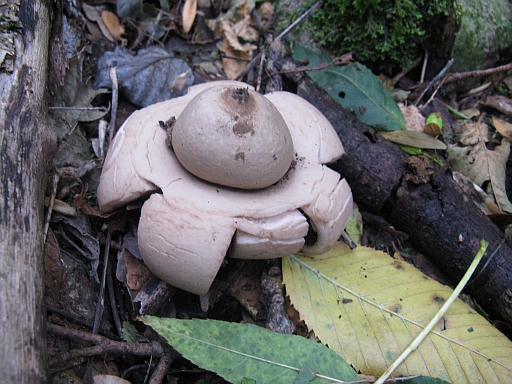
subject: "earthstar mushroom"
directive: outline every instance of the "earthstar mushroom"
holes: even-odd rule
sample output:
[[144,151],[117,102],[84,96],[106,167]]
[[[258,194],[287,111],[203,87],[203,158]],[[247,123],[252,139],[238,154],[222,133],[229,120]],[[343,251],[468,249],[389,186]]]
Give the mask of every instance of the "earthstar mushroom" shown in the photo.
[[[336,132],[324,116],[312,105],[296,95],[285,92],[275,92],[264,96],[281,116],[287,128],[280,140],[289,136],[293,145],[293,159],[282,176],[265,187],[262,183],[244,184],[247,189],[219,184],[224,180],[205,181],[187,170],[174,154],[180,142],[174,135],[174,125],[171,133],[173,149],[165,144],[166,133],[159,123],[175,116],[179,129],[186,130],[190,125],[180,118],[186,116],[187,105],[192,105],[210,92],[217,96],[246,89],[252,96],[253,88],[246,84],[231,80],[197,85],[190,88],[187,95],[147,107],[132,114],[122,126],[111,145],[106,159],[97,193],[101,211],[109,212],[143,196],[150,195],[142,206],[138,232],[138,239],[140,251],[147,266],[155,275],[172,285],[197,294],[206,294],[226,255],[237,258],[276,258],[300,252],[315,254],[324,253],[334,245],[343,231],[352,211],[352,194],[346,181],[336,172],[324,165],[338,159],[344,152]],[[245,162],[235,158],[236,151],[221,143],[220,148],[229,153],[228,160],[241,167],[248,164],[248,154]],[[254,138],[261,126],[255,124],[253,136],[245,134],[236,139]],[[258,152],[257,142],[253,142],[244,152]],[[194,128],[196,133],[205,130],[215,131],[216,127],[204,125],[202,129]],[[205,143],[220,146],[211,136]],[[209,154],[198,163],[209,162],[213,155]],[[198,113],[201,107],[193,106],[189,111]],[[195,148],[186,155],[193,155],[202,149]],[[226,130],[236,136],[232,125]],[[240,112],[238,119],[248,119]],[[187,139],[194,142],[193,135]]]

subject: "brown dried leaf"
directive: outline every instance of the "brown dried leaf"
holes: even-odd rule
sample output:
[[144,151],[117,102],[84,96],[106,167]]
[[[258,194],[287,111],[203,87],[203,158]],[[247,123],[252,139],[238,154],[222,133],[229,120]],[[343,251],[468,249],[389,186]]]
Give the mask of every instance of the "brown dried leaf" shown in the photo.
[[126,283],[129,288],[137,291],[144,287],[148,280],[154,276],[143,263],[132,255],[126,248],[123,251],[125,266],[126,264]]
[[509,123],[503,120],[497,118],[493,118],[493,124],[496,130],[505,138],[510,141],[512,141],[512,124]]
[[184,32],[187,33],[189,32],[192,26],[196,16],[197,10],[197,0],[186,0],[183,10],[182,15],[182,24]]
[[403,103],[398,103],[399,107],[404,117],[406,125],[406,129],[409,131],[414,131],[423,132],[425,125],[425,119],[424,117],[416,106],[412,105],[406,107]]
[[[101,14],[101,20],[105,27],[108,31],[111,36],[116,42],[121,40],[121,37],[124,33],[124,27],[120,23],[118,17],[114,13],[105,10]],[[101,29],[101,24],[98,20],[100,27]]]
[[224,38],[229,44],[233,50],[247,52],[254,50],[257,47],[249,43],[241,44],[235,31],[231,25],[227,21],[223,20],[221,23]]
[[495,109],[507,115],[508,116],[512,116],[512,99],[506,97],[504,96],[496,95],[494,96],[490,96],[485,99],[482,103],[482,105],[490,107]]
[[251,59],[252,55],[250,52],[239,51],[232,48],[226,39],[222,41],[222,42],[218,44],[218,48],[227,56],[237,58],[240,60],[223,57],[222,61],[223,63],[224,71],[228,79],[233,80],[238,78],[243,72],[246,66],[246,62]]

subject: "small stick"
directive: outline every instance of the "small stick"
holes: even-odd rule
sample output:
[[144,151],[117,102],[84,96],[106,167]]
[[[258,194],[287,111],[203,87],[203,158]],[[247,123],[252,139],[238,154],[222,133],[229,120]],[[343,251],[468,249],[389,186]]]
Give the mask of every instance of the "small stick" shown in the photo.
[[[294,28],[300,24],[315,11],[323,4],[323,0],[318,1],[289,26],[277,36],[275,40],[280,40]],[[246,66],[244,70],[240,76],[238,76],[238,79],[242,79],[256,64],[256,63],[260,61],[264,51],[265,51],[269,48],[265,48],[263,51],[259,52],[259,54],[254,57]]]
[[404,76],[418,65],[421,61],[421,56],[419,56],[419,57],[415,59],[411,66],[403,71],[396,75],[392,80],[393,85],[396,85]]
[[106,277],[108,268],[110,247],[111,235],[110,229],[107,232],[107,237],[105,246],[103,264],[104,262],[103,269],[102,278],[101,280],[99,297],[95,315],[94,323],[92,331],[93,335],[98,333],[104,309],[104,299],[105,293]]
[[266,51],[265,49],[262,53],[260,63],[258,74],[256,90],[256,92],[259,92],[261,87],[261,82],[263,71],[264,63],[266,56]]
[[418,109],[421,111],[430,104],[430,103],[435,97],[438,91],[443,84],[446,77],[444,77],[441,81],[436,87],[436,88],[429,99],[428,100],[421,108]]
[[59,178],[59,176],[56,171],[53,176],[52,183],[52,190],[45,220],[44,230],[43,237],[43,246],[46,242],[47,234],[48,234],[49,226],[51,218],[56,195]]
[[445,83],[449,83],[455,81],[471,77],[475,77],[486,76],[491,75],[496,73],[505,72],[512,69],[512,63],[511,63],[497,67],[483,70],[478,70],[459,73],[453,73],[447,76]]
[[159,361],[154,371],[148,384],[161,384],[169,367],[173,361],[173,357],[172,350],[164,345],[164,352]]
[[306,66],[303,66],[288,70],[281,71],[273,73],[273,75],[277,75],[291,73],[295,73],[313,71],[319,71],[334,65],[345,65],[349,63],[352,59],[352,53],[348,53],[341,56],[335,58],[329,63],[322,63],[317,66],[313,68],[310,68]]
[[312,6],[297,19],[289,26],[279,34],[276,38],[276,40],[280,40],[294,28],[299,25],[307,18],[317,10],[323,3],[323,1],[318,1]]
[[437,82],[441,77],[445,75],[445,74],[453,64],[455,59],[451,58],[445,66],[429,83],[421,93],[419,97],[415,100],[414,105],[416,106],[422,98],[427,91],[431,88],[433,84]]
[[427,65],[428,61],[428,52],[426,49],[425,53],[420,79],[420,84],[424,82],[424,79]]
[[72,350],[60,354],[50,359],[50,366],[55,366],[69,360],[84,357],[88,357],[100,355],[107,353],[118,353],[122,354],[127,353],[138,356],[159,356],[161,352],[154,348],[152,344],[148,343],[142,343],[118,341],[114,341],[99,335],[64,327],[48,322],[47,327],[48,331],[58,336],[90,342],[96,346]]
[[118,87],[117,70],[116,72],[117,66],[117,62],[115,61],[111,63],[109,70],[109,74],[112,82],[112,100],[111,117],[109,125],[109,133],[108,146],[110,146],[115,133],[115,128],[117,111],[118,107]]
[[114,289],[114,283],[112,267],[112,263],[108,263],[107,274],[107,283],[109,300],[114,321],[118,335],[122,338],[123,336],[123,329],[117,306],[115,294]]

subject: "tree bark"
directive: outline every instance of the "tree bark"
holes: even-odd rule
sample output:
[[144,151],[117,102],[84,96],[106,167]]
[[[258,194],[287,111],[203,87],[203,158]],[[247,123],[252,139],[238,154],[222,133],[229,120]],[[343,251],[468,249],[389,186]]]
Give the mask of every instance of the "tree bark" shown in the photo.
[[45,97],[49,39],[51,0],[8,0],[1,5],[0,36],[13,43],[4,56],[0,72],[0,261],[2,267],[0,274],[0,334],[3,340],[0,344],[1,382],[10,383],[40,383],[46,381],[46,350],[43,316],[43,209],[47,168],[56,144],[55,136],[46,121],[45,107]]
[[448,167],[439,167],[425,157],[409,156],[381,136],[370,127],[361,122],[352,114],[343,108],[307,76],[300,77],[295,75],[294,79],[298,84],[297,94],[315,105],[327,118],[335,128],[347,153],[333,166],[351,186],[356,203],[373,213],[383,216],[397,229],[407,233],[420,251],[432,260],[457,283],[466,271],[478,250],[480,240],[484,239],[489,243],[488,250],[477,271],[481,270],[492,253],[497,252],[478,278],[466,289],[489,314],[512,323],[512,245],[506,242],[499,248],[504,235],[474,204],[453,180]]

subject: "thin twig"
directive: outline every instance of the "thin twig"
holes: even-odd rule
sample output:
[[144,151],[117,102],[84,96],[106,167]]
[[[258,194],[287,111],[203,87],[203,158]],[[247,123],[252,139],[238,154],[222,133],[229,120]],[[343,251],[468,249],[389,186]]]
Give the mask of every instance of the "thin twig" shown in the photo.
[[115,296],[114,285],[113,272],[112,263],[108,263],[107,274],[107,279],[108,293],[111,310],[115,325],[119,337],[123,338],[123,330],[119,314]]
[[111,79],[112,85],[112,101],[111,116],[109,126],[109,133],[108,146],[110,146],[114,136],[116,127],[115,129],[116,120],[118,105],[118,90],[117,67],[117,62],[115,61],[111,63],[109,70],[109,74]]
[[47,209],[47,213],[45,219],[43,238],[43,244],[45,244],[49,228],[49,226],[51,218],[56,195],[59,178],[59,176],[57,172],[55,172],[53,176],[52,183],[52,189],[49,204]]
[[422,57],[420,55],[419,57],[415,59],[411,66],[406,69],[395,76],[392,80],[393,85],[395,85],[408,73],[417,66],[418,66],[421,61]]
[[104,309],[104,301],[106,280],[109,258],[111,235],[110,229],[107,232],[107,236],[104,253],[103,266],[103,270],[98,301],[96,308],[94,323],[92,333],[97,334],[99,329]]
[[143,343],[114,341],[102,336],[78,330],[67,328],[48,322],[47,327],[48,331],[58,336],[81,340],[95,344],[96,346],[79,349],[71,350],[60,354],[50,359],[49,366],[55,366],[69,360],[82,357],[88,357],[100,355],[107,353],[115,353],[124,354],[126,353],[138,356],[151,356],[149,355],[159,356],[161,352],[149,343]]
[[[280,40],[294,28],[303,22],[307,18],[312,14],[322,5],[323,1],[317,1],[314,5],[307,10],[297,19],[289,26],[276,37],[275,40]],[[264,51],[268,50],[268,46],[257,54],[246,66],[244,70],[240,76],[238,76],[239,81],[241,79],[260,61]]]
[[437,86],[436,84],[436,87],[434,91],[426,103],[420,108],[418,109],[421,111],[429,105],[435,97],[438,91],[443,84],[446,77],[445,76]]
[[264,66],[264,62],[266,58],[266,51],[265,49],[262,53],[260,63],[257,81],[256,92],[259,92],[261,87],[261,82],[263,71]]
[[293,29],[304,21],[316,11],[323,3],[323,1],[318,1],[314,4],[289,26],[279,34],[276,38],[276,40],[280,40]]
[[480,247],[472,262],[456,287],[448,299],[428,324],[409,345],[406,349],[387,369],[376,382],[376,384],[382,384],[394,371],[413,351],[417,349],[420,344],[431,331],[438,322],[457,298],[466,285],[473,274],[476,268],[486,252],[488,244],[485,240],[480,240]]
[[424,82],[425,74],[428,61],[428,52],[426,49],[425,53],[420,79],[420,84]]
[[157,366],[154,371],[148,384],[160,384],[163,380],[166,372],[173,361],[173,354],[172,349],[168,347],[164,347],[164,352],[159,361]]
[[445,75],[445,74],[453,64],[454,60],[452,57],[445,66],[429,83],[424,89],[421,93],[419,97],[415,100],[414,105],[416,106],[425,94],[432,86],[435,83],[443,76]]
[[471,77],[475,77],[486,76],[491,75],[496,73],[505,72],[512,69],[512,63],[511,63],[497,67],[483,70],[479,70],[457,73],[453,73],[447,76],[447,79],[445,80],[445,84],[463,79]]
[[336,66],[345,65],[349,63],[352,59],[352,53],[348,53],[341,56],[335,58],[329,63],[322,63],[317,66],[312,68],[305,66],[298,67],[293,69],[276,72],[271,75],[276,75],[292,73],[308,72],[313,71],[318,71],[322,70],[331,66]]

